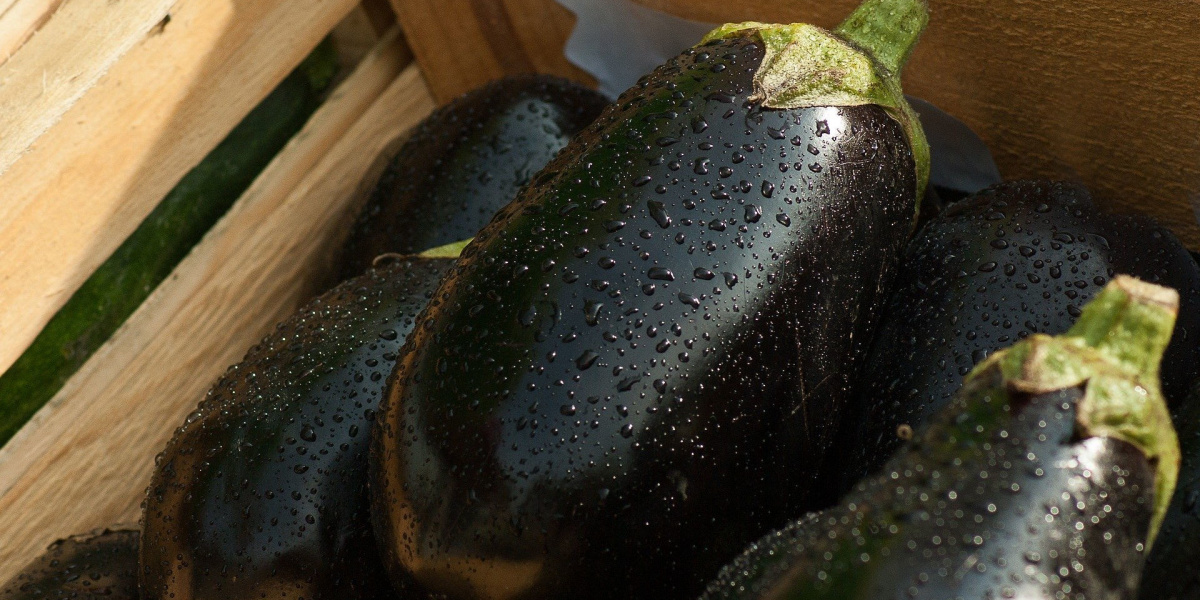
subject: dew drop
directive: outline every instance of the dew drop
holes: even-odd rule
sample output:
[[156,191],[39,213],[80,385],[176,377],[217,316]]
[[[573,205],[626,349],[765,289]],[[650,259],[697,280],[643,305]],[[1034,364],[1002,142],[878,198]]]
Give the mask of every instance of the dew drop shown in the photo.
[[661,228],[666,229],[671,225],[672,221],[665,208],[665,205],[661,202],[652,200],[648,202],[649,211],[651,216]]
[[648,270],[647,275],[650,279],[664,281],[674,281],[675,277],[672,271],[663,267],[653,267]]

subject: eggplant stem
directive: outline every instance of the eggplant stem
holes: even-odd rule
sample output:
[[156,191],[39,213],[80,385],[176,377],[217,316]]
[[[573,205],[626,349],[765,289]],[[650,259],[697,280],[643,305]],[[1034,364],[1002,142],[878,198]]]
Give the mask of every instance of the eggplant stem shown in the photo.
[[1079,319],[1067,335],[1084,339],[1088,345],[1142,376],[1157,380],[1162,356],[1170,339],[1179,301],[1179,294],[1173,289],[1147,283],[1126,275],[1118,275],[1092,302],[1085,306]]
[[835,29],[834,33],[871,54],[876,61],[893,74],[898,74],[908,59],[929,19],[927,0],[866,0]]

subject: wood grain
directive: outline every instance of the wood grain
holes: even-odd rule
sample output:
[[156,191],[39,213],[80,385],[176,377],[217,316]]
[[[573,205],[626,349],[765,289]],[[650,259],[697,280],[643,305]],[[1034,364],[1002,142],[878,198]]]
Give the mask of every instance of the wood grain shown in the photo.
[[0,0],[0,64],[4,63],[53,16],[65,0]]
[[[5,171],[51,126],[125,54],[168,14],[173,0],[138,0],[119,4],[104,2],[70,2],[60,8],[43,28],[39,36],[25,45],[0,68],[0,81],[4,85],[0,94],[0,175]],[[32,10],[51,8],[34,4]],[[26,6],[22,3],[14,6],[14,10]],[[46,13],[40,13],[38,20],[46,18]]]
[[407,39],[436,98],[441,104],[490,81],[507,75],[538,72],[562,76],[593,86],[595,80],[563,57],[563,49],[574,25],[574,14],[552,0],[391,0]]
[[[91,40],[89,31],[101,26],[93,23],[81,25],[64,13],[79,5],[116,11],[146,5],[155,8],[135,11],[140,20],[123,30],[136,41],[0,177],[0,299],[0,371],[5,371],[76,288],[119,245],[182,176],[204,156],[317,44],[354,5],[354,0],[131,0],[116,2],[88,0],[68,3],[0,71],[6,73],[36,59],[25,59],[26,53],[50,52],[56,47],[73,48],[77,38]],[[17,147],[8,139],[28,139],[27,129],[46,119],[20,120],[24,110],[11,113],[0,110],[0,137],[7,151]],[[72,72],[47,64],[47,90],[79,87]],[[106,57],[129,39],[123,38],[84,51]],[[0,105],[8,107],[21,88],[0,87]]]
[[[903,75],[905,91],[930,101],[969,124],[990,147],[1005,178],[1049,177],[1077,180],[1090,186],[1104,206],[1117,211],[1139,211],[1155,216],[1195,249],[1200,249],[1200,234],[1195,207],[1200,199],[1200,35],[1200,5],[1179,0],[1137,5],[1107,1],[1052,3],[1023,0],[997,3],[984,0],[930,0],[931,22]],[[711,22],[754,20],[787,22],[804,21],[832,28],[857,4],[857,0],[806,1],[794,0],[635,0],[645,5],[688,18]]]
[[415,64],[401,71],[406,52],[392,33],[389,45],[372,55],[331,97],[230,211],[100,351],[0,453],[0,582],[5,580],[55,538],[107,524],[138,519],[140,502],[152,470],[154,457],[189,411],[193,410],[210,384],[276,323],[317,292],[330,271],[330,250],[339,246],[381,152],[435,107]]

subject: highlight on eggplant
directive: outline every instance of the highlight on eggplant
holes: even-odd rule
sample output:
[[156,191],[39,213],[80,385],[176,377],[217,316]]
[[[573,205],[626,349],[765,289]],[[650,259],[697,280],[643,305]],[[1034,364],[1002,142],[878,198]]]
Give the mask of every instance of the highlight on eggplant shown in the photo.
[[1178,474],[1179,448],[1159,386],[1158,371],[1178,308],[1175,291],[1119,275],[1087,306],[1069,332],[1056,338],[1037,333],[987,358],[970,373],[957,397],[879,473],[859,483],[839,506],[796,521],[754,543],[709,585],[704,600],[785,598],[855,600],[905,598],[1134,598],[1146,555],[1163,520]]
[[724,27],[640,81],[567,146],[468,246],[405,345],[373,434],[372,493],[377,535],[389,569],[444,594],[466,598],[614,597],[693,598],[722,563],[756,536],[829,499],[816,471],[831,443],[841,408],[902,246],[915,225],[918,197],[928,171],[923,137],[898,87],[899,69],[927,19],[920,0],[870,0],[833,33],[802,25],[741,24]]
[[440,278],[449,270],[453,258],[387,257],[376,267],[315,299],[284,322],[221,377],[159,455],[144,505],[141,586],[143,600],[179,598],[223,600],[229,598],[323,599],[391,597],[392,589],[377,553],[369,514],[367,460],[371,424],[397,352]]
[[70,598],[80,600],[138,600],[138,554],[139,532],[133,526],[116,526],[58,540],[51,544],[44,554],[34,560],[7,582],[0,586],[0,600],[33,600],[49,598]]

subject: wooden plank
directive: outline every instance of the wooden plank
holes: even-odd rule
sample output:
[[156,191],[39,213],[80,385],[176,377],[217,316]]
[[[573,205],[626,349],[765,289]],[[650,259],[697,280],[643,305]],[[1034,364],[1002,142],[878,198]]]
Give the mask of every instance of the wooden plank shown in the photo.
[[[0,333],[0,371],[7,369],[66,299],[133,229],[182,176],[214,147],[319,41],[355,4],[354,0],[142,0],[97,2],[69,2],[0,72],[18,68],[25,55],[57,46],[72,47],[71,34],[91,40],[83,31],[101,27],[91,23],[75,31],[60,32],[59,23],[76,4],[117,10],[148,5],[171,12],[169,23],[162,14],[147,10],[138,23],[126,27],[138,40],[0,177],[4,198],[0,205]],[[0,140],[7,140],[13,127],[23,140],[25,123],[1,110],[6,126],[0,128]],[[72,71],[47,70],[48,90],[60,84],[74,88]],[[13,92],[6,83],[0,90],[0,102],[7,103]],[[157,16],[162,27],[143,27]]]
[[5,62],[31,37],[48,21],[65,0],[12,0],[4,1],[0,0],[0,65]]
[[106,2],[69,2],[60,8],[38,37],[27,44],[0,68],[0,161],[0,175],[4,172],[51,126],[125,54],[155,26],[166,18],[173,0],[139,0],[117,4]]
[[445,103],[463,93],[506,75],[537,72],[559,75],[593,86],[595,82],[591,77],[565,59],[563,49],[574,25],[574,14],[552,0],[390,0],[429,85],[440,103]]
[[116,334],[0,454],[0,581],[6,580],[54,538],[112,523],[136,520],[155,456],[215,379],[276,323],[320,291],[332,270],[328,261],[350,224],[382,151],[436,106],[415,64],[399,73],[405,52],[391,35],[392,46],[374,56],[338,90],[223,219]]
[[[988,143],[1005,178],[1060,178],[1078,180],[1090,186],[1104,206],[1120,212],[1138,211],[1155,216],[1195,249],[1200,249],[1196,210],[1200,208],[1200,81],[1200,4],[1183,2],[1135,4],[1115,2],[1056,3],[971,0],[931,0],[931,23],[904,73],[905,91],[930,101],[967,123]],[[812,2],[765,0],[635,0],[645,5],[687,18],[711,22],[754,20],[813,23],[833,27],[859,0]]]

